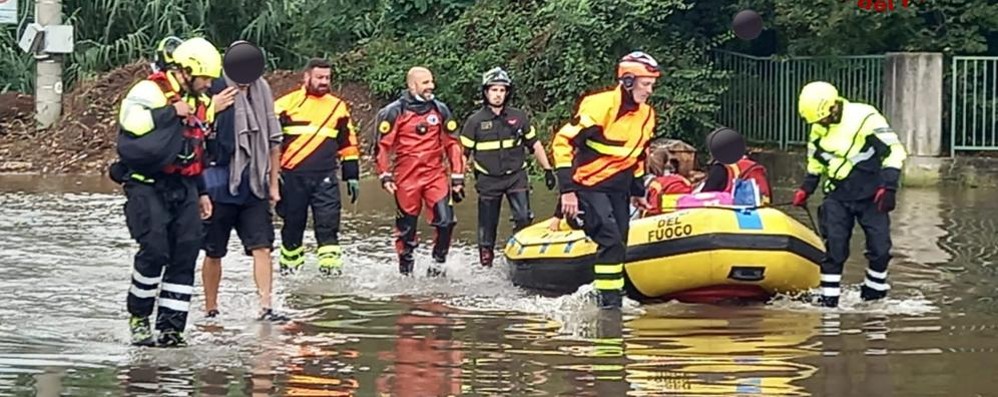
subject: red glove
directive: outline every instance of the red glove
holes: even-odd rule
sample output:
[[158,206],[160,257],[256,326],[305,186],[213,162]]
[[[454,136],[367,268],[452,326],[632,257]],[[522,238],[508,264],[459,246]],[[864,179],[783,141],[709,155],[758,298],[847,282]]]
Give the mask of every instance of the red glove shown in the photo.
[[794,206],[803,207],[806,203],[808,197],[808,193],[801,189],[797,189],[794,194],[792,203]]
[[895,209],[896,203],[895,191],[880,186],[876,192],[874,199],[878,210],[882,212],[890,212]]

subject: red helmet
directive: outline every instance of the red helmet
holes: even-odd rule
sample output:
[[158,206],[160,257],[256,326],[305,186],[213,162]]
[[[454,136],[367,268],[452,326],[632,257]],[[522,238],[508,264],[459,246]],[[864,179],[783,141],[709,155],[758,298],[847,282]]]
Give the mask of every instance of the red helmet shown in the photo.
[[635,51],[624,56],[617,65],[617,79],[628,77],[632,78],[643,77],[658,77],[661,75],[658,62],[648,54],[640,51]]

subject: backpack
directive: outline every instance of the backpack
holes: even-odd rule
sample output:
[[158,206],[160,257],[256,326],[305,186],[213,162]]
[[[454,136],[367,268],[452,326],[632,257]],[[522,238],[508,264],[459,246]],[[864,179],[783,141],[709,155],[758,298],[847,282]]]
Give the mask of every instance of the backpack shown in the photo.
[[[185,126],[179,119],[175,119],[141,136],[137,136],[119,126],[119,131],[116,144],[116,151],[121,162],[132,171],[144,174],[152,174],[161,172],[176,161],[178,155],[184,150],[186,141],[184,136]],[[170,103],[181,100],[178,94],[172,91],[159,72],[148,78],[158,84]]]
[[733,204],[738,205],[757,207],[769,204],[770,196],[769,188],[765,181],[767,180],[766,169],[756,162],[739,175],[737,171],[737,167],[731,167],[736,174],[732,181],[732,188]]

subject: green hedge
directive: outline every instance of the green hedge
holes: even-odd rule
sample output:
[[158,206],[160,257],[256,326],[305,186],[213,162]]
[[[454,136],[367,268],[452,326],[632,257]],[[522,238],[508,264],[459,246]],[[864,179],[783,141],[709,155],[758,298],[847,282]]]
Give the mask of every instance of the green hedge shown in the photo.
[[[725,71],[716,69],[709,59],[710,50],[719,46],[750,52],[765,44],[780,53],[862,54],[898,50],[937,50],[964,54],[985,52],[998,24],[998,4],[969,5],[965,0],[934,0],[886,16],[857,9],[854,1],[804,2],[793,0],[544,0],[482,1],[468,0],[163,0],[63,0],[65,21],[76,26],[77,51],[67,61],[66,80],[70,83],[149,55],[157,40],[167,35],[203,35],[221,46],[240,38],[254,41],[266,49],[271,68],[298,68],[311,56],[325,56],[335,62],[337,80],[364,82],[380,99],[393,99],[404,87],[404,74],[411,65],[428,65],[436,74],[439,96],[463,116],[478,106],[480,73],[496,65],[509,69],[517,86],[515,104],[532,112],[545,135],[566,120],[579,93],[614,84],[614,63],[621,55],[638,48],[655,56],[666,70],[652,99],[659,115],[658,134],[681,138],[700,146],[701,136],[712,128],[719,97],[726,90]],[[0,90],[31,91],[32,59],[16,48],[15,25],[0,27]],[[745,6],[760,10],[772,30],[752,44],[733,38],[728,27],[735,12]],[[23,20],[33,20],[31,0],[18,0]]]

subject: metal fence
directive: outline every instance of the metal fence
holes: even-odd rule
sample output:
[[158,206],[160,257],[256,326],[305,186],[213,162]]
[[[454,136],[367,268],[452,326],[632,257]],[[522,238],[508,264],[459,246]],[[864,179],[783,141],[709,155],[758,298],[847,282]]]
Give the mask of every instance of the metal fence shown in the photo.
[[809,130],[798,114],[796,105],[800,90],[806,83],[817,80],[827,81],[835,85],[843,96],[851,100],[871,104],[881,109],[884,55],[823,57],[759,57],[720,50],[714,52],[715,65],[729,72],[729,89],[721,100],[718,122],[741,132],[751,143],[778,144],[781,149],[791,145],[805,144]]
[[998,57],[964,56],[953,56],[949,76],[951,88],[949,100],[950,104],[950,156],[955,155],[957,151],[991,151],[998,150],[998,127],[998,79]]

